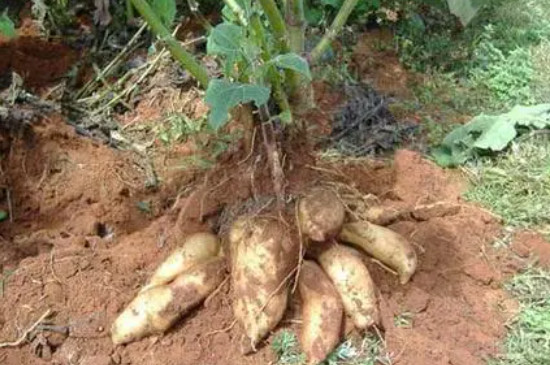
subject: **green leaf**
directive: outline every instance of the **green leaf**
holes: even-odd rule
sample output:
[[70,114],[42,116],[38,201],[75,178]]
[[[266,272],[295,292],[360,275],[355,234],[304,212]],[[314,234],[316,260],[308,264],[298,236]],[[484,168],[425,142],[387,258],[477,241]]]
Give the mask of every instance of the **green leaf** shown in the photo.
[[290,110],[288,110],[281,112],[279,115],[279,117],[282,123],[288,125],[292,123],[292,114]]
[[7,8],[5,12],[0,15],[0,35],[2,35],[8,38],[12,38],[16,36],[15,27],[15,26],[12,20],[8,17],[7,12]]
[[458,17],[461,22],[464,26],[468,25],[475,16],[482,5],[480,1],[468,0],[447,0],[448,5],[451,13]]
[[500,151],[507,147],[510,142],[516,137],[517,133],[515,126],[515,122],[506,118],[498,118],[489,126],[484,130],[473,145],[476,148],[494,151]]
[[308,62],[306,60],[295,53],[288,53],[277,56],[268,62],[281,68],[292,70],[299,73],[304,76],[309,80],[313,79],[312,78]]
[[221,23],[214,28],[210,34],[207,41],[207,53],[213,55],[221,56],[225,58],[224,71],[225,75],[231,75],[234,64],[241,60],[243,55],[243,51],[242,47],[245,42],[244,32],[243,28],[237,25],[228,23]]
[[445,137],[440,146],[434,149],[431,154],[438,164],[445,167],[460,165],[464,163],[481,152],[498,152],[504,150],[520,132],[530,129],[544,129],[550,127],[550,104],[541,104],[533,106],[516,106],[510,112],[494,116],[482,114],[474,118],[468,123],[453,130]]
[[0,210],[0,222],[1,222],[7,219],[9,216],[7,212],[3,210]]
[[155,12],[161,19],[164,25],[170,29],[175,20],[177,9],[175,0],[152,0],[152,7]]
[[243,44],[244,36],[243,28],[237,25],[228,23],[221,23],[213,29],[207,41],[207,54],[218,55],[234,58],[241,53],[241,45]]
[[232,82],[222,79],[211,80],[206,91],[205,101],[210,107],[209,125],[216,130],[222,127],[228,120],[228,116],[231,109],[239,104],[253,101],[258,107],[264,104],[269,100],[270,94],[270,89],[259,85],[247,84],[236,82]]

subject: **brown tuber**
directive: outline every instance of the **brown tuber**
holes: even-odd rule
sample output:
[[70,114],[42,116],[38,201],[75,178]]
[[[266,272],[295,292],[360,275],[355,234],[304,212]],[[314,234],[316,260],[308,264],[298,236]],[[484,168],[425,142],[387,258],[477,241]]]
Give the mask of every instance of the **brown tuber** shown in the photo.
[[233,225],[229,234],[231,263],[231,277],[234,296],[233,309],[236,318],[242,325],[253,349],[281,320],[287,307],[288,291],[285,281],[289,279],[289,275],[297,264],[298,256],[298,244],[291,239],[287,226],[277,220],[259,217],[239,218]]
[[314,241],[320,242],[328,240],[338,235],[344,222],[345,216],[345,208],[339,198],[333,191],[322,188],[315,188],[298,201],[298,214],[299,222],[302,233]]
[[340,296],[346,313],[351,317],[355,327],[359,330],[363,330],[379,322],[379,318],[375,287],[369,272],[358,252],[348,247],[336,243],[332,244],[326,244],[322,247],[316,250],[315,254],[318,261],[325,272],[331,280]]
[[169,329],[177,320],[199,304],[220,285],[224,277],[224,258],[212,258],[207,261],[194,266],[182,274],[176,277],[174,281],[167,285],[158,285],[140,293],[117,318],[111,328],[111,336],[114,344],[122,344],[134,341],[149,335],[162,333]]
[[146,285],[140,290],[143,292],[155,286],[167,284],[174,280],[177,276],[184,272],[196,264],[206,261],[218,255],[220,251],[220,243],[218,237],[210,233],[199,232],[186,237],[181,246],[176,249],[160,264],[151,277]]
[[344,225],[339,237],[340,240],[351,244],[361,249],[376,259],[398,272],[399,278],[401,284],[406,284],[415,272],[417,264],[417,257],[413,247],[403,236],[387,228],[383,227],[364,221],[357,221],[359,222],[348,223]]
[[307,260],[303,262],[298,287],[300,296],[302,303],[302,328],[300,338],[302,348],[306,355],[308,365],[313,365],[321,363],[336,347],[339,343],[342,335],[343,305],[338,293],[330,280],[320,267],[315,262]]

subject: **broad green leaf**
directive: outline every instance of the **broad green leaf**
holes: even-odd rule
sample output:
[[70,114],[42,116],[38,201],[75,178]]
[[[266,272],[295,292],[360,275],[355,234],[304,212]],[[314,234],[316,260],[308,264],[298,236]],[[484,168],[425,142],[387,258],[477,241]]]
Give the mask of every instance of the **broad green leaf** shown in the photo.
[[242,27],[234,24],[226,23],[221,23],[214,28],[208,38],[207,43],[207,54],[218,55],[234,58],[240,53],[244,38],[244,33]]
[[264,104],[269,100],[270,94],[270,89],[259,85],[245,84],[237,82],[233,82],[223,79],[215,79],[211,80],[206,91],[205,101],[210,107],[209,125],[216,130],[223,126],[228,120],[229,113],[232,108],[242,103],[247,103],[253,101],[258,107]]
[[223,67],[225,75],[231,75],[233,67],[238,60],[242,58],[243,55],[242,46],[245,42],[244,33],[243,28],[237,25],[228,23],[221,23],[214,28],[210,34],[207,41],[207,53],[223,57],[225,62]]
[[155,12],[161,19],[164,25],[170,29],[175,20],[177,9],[175,0],[152,0],[152,7]]
[[306,60],[295,53],[288,53],[277,56],[268,63],[273,64],[280,68],[289,69],[299,73],[304,76],[309,80],[313,79],[312,78],[308,62]]
[[461,22],[464,26],[468,25],[473,18],[474,18],[481,6],[481,2],[473,0],[447,0],[448,5],[451,13],[458,17]]
[[515,122],[507,118],[497,118],[488,128],[484,130],[475,142],[473,146],[476,148],[494,151],[500,151],[507,147],[510,142],[516,137],[517,133],[515,126]]
[[2,35],[8,38],[12,38],[16,36],[15,27],[14,23],[13,22],[8,16],[6,11],[0,15],[0,35]]
[[468,123],[455,129],[448,134],[440,145],[432,151],[432,155],[438,164],[448,167],[462,164],[480,152],[496,152],[504,150],[521,131],[528,129],[539,129],[550,128],[550,104],[540,104],[533,106],[516,106],[510,112],[499,115],[480,115],[474,118]]
[[1,222],[7,219],[9,216],[7,212],[3,210],[0,210],[0,222]]

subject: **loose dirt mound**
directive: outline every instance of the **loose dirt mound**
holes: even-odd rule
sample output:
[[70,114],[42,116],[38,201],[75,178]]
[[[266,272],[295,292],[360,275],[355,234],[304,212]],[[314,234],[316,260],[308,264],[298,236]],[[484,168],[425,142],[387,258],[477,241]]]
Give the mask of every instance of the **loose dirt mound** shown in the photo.
[[[49,308],[55,313],[30,344],[0,350],[0,363],[8,365],[31,364],[78,364],[211,365],[268,364],[274,360],[268,345],[252,356],[240,355],[240,329],[232,324],[230,289],[227,284],[214,296],[164,336],[150,338],[118,348],[113,347],[109,335],[109,328],[115,317],[134,296],[156,265],[173,249],[181,235],[216,226],[212,221],[224,207],[268,194],[271,189],[268,166],[252,157],[224,162],[223,166],[203,175],[166,179],[171,185],[154,192],[144,189],[144,173],[135,163],[131,154],[112,150],[79,137],[59,119],[51,117],[36,128],[36,137],[30,146],[22,141],[14,145],[3,169],[13,190],[15,221],[0,223],[1,264],[4,270],[4,289],[0,307],[0,340],[16,339]],[[460,201],[461,182],[412,152],[399,150],[391,167],[362,160],[334,163],[317,161],[303,153],[287,156],[293,167],[288,171],[289,193],[297,194],[307,187],[331,180],[352,185],[363,194],[374,194],[386,205],[412,206],[423,203],[445,201],[461,204],[458,214],[396,223],[391,228],[407,236],[418,248],[420,267],[410,284],[401,287],[396,278],[368,259],[367,264],[380,291],[385,339],[395,364],[417,365],[482,364],[485,357],[493,355],[514,305],[498,287],[505,273],[518,267],[487,246],[500,231],[492,215]],[[295,323],[299,311],[291,310],[281,325],[300,329]],[[406,313],[412,319],[411,326],[397,327],[395,318]],[[140,201],[153,209],[151,213],[138,209]],[[8,278],[6,269],[17,269]]]

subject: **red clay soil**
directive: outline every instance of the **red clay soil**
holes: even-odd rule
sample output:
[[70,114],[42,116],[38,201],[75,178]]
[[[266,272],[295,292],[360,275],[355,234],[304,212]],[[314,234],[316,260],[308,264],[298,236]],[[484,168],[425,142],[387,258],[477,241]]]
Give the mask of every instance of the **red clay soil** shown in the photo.
[[[267,343],[255,355],[241,355],[241,331],[238,325],[232,326],[231,296],[228,284],[163,336],[150,337],[125,346],[113,347],[108,331],[114,319],[136,294],[152,271],[186,234],[210,228],[209,217],[214,217],[224,205],[236,203],[271,190],[268,167],[254,158],[229,160],[207,174],[197,175],[180,173],[168,176],[169,168],[158,167],[165,184],[155,191],[144,188],[145,174],[131,153],[117,151],[78,136],[57,117],[52,116],[36,127],[34,141],[18,141],[3,162],[2,170],[11,189],[14,220],[0,223],[0,271],[4,271],[4,284],[0,302],[0,341],[14,341],[45,312],[50,309],[53,314],[43,327],[19,346],[0,348],[0,363],[7,365],[53,364],[106,365],[113,364],[156,365],[215,365],[268,364],[275,360]],[[458,177],[450,175],[413,152],[403,150],[396,153],[394,163],[389,166],[361,161],[333,164],[319,163],[321,170],[305,167],[319,162],[305,153],[290,154],[288,160],[288,191],[295,194],[331,178],[352,184],[364,194],[376,194],[385,205],[411,205],[440,201],[461,204],[461,211],[455,215],[400,222],[389,227],[407,236],[415,244],[419,257],[419,269],[409,284],[401,286],[393,275],[365,259],[381,294],[380,304],[387,347],[395,365],[476,365],[497,352],[497,346],[505,331],[504,322],[514,314],[515,306],[500,287],[504,277],[518,270],[521,264],[503,251],[494,251],[489,245],[500,232],[499,223],[488,213],[461,201],[460,196],[463,185]],[[299,330],[297,304],[295,299],[281,329],[292,323],[292,329]],[[394,317],[406,312],[412,314],[412,326],[405,328],[395,327]],[[138,202],[148,202],[151,213],[138,209]]]
[[78,57],[78,53],[69,47],[60,43],[49,42],[33,37],[22,36],[10,41],[0,40],[0,76],[7,73],[16,72],[25,80],[25,88],[33,90],[58,84],[63,76],[68,73]]

